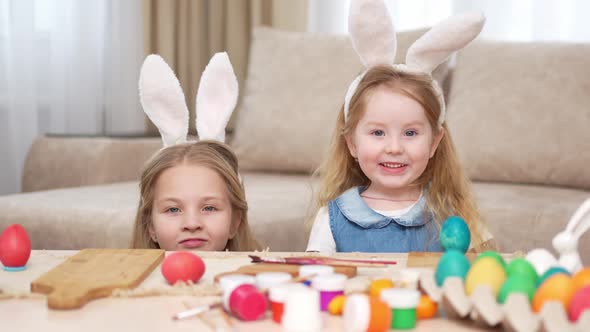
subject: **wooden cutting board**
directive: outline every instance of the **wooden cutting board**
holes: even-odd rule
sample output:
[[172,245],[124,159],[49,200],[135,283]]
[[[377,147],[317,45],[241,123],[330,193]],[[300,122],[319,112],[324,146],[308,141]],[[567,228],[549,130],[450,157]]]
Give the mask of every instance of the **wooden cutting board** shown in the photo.
[[[244,274],[255,275],[259,273],[266,272],[285,272],[289,273],[294,277],[298,276],[299,268],[302,265],[286,264],[264,263],[254,263],[242,266],[236,270],[219,274],[215,276],[214,280],[217,282],[219,278],[226,275],[237,274]],[[353,266],[346,266],[332,265],[334,268],[334,272],[344,274],[350,278],[356,276],[357,272],[357,268]]]
[[31,292],[48,294],[48,307],[52,309],[75,309],[81,307],[91,300],[108,296],[115,288],[132,288],[138,286],[164,258],[164,251],[157,249],[84,249],[40,277],[31,283]]

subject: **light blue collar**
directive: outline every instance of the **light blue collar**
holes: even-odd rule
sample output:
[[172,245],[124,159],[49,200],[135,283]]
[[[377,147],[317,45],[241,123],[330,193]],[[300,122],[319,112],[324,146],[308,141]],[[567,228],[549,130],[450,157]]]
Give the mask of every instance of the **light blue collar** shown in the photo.
[[431,220],[430,214],[425,213],[426,199],[426,192],[423,193],[418,201],[411,209],[399,217],[391,218],[383,215],[370,208],[363,200],[360,195],[367,187],[352,187],[336,198],[335,202],[342,213],[347,219],[361,227],[366,228],[382,228],[393,222],[406,227],[422,226]]

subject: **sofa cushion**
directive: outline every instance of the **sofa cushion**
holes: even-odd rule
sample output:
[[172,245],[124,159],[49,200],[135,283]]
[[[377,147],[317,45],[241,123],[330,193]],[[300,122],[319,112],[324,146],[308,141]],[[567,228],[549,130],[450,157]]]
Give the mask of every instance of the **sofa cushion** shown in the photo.
[[518,43],[483,41],[472,44],[459,54],[453,75],[449,101],[449,125],[462,162],[471,178],[484,181],[497,181],[568,186],[583,189],[590,189],[590,132],[589,128],[590,120],[590,44],[534,43]]
[[[324,153],[328,147],[338,112],[342,104],[349,84],[361,71],[362,67],[348,37],[281,31],[268,28],[258,28],[254,30],[249,58],[248,74],[242,93],[242,101],[238,107],[235,128],[235,135],[232,142],[244,170],[263,170],[297,172],[309,172],[318,167]],[[424,30],[398,33],[398,52],[396,62],[401,62],[409,45],[426,31]],[[447,71],[446,62],[435,71],[434,76],[442,83]]]
[[[97,247],[120,248],[127,248],[130,243],[133,225],[139,197],[138,182],[124,182],[115,184],[69,188],[10,195],[0,197],[0,231],[11,224],[17,223],[23,225],[27,230],[32,242],[33,249],[77,249]],[[298,175],[283,175],[242,173],[249,206],[249,220],[252,230],[262,246],[273,251],[304,251],[306,244],[303,224],[311,198],[312,187],[308,176]]]
[[[590,191],[545,186],[508,184],[476,182],[474,188],[482,217],[486,220],[490,230],[498,243],[502,252],[511,252],[518,251],[527,252],[535,248],[547,248],[554,252],[552,245],[552,238],[565,229],[570,218],[583,201],[590,196]],[[590,264],[590,230],[581,239],[579,243],[579,251],[586,265]]]

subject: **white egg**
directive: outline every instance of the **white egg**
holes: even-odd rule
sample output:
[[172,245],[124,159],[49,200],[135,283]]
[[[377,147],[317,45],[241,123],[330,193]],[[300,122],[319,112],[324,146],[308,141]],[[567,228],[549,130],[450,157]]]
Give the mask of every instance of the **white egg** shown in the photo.
[[547,250],[542,248],[538,248],[532,250],[527,254],[525,258],[535,269],[538,275],[541,276],[550,268],[558,265],[557,259]]

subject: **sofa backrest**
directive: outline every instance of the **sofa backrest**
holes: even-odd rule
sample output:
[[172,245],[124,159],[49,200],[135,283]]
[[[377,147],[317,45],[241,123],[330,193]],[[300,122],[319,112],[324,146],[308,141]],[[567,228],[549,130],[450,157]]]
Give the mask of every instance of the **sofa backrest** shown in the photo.
[[448,101],[448,123],[462,162],[471,178],[475,180],[554,185],[590,189],[590,44],[540,43],[521,43],[490,41],[476,41],[458,54],[452,76],[450,94]]
[[[328,147],[339,110],[342,104],[349,84],[362,70],[362,66],[348,36],[325,35],[284,31],[268,28],[258,28],[253,31],[253,35],[249,57],[248,72],[244,87],[240,88],[242,96],[237,111],[234,136],[231,142],[240,161],[240,167],[245,170],[293,172],[311,172],[318,167]],[[407,48],[427,30],[419,30],[397,33],[398,45],[396,63],[403,62]],[[432,74],[442,84],[447,72],[446,61]]]
[[130,138],[87,137],[59,136],[41,136],[34,141],[27,155],[23,171],[22,186],[22,191],[25,192],[110,183],[125,181],[134,181],[139,179],[144,163],[156,152],[162,147],[162,140],[158,137]]

